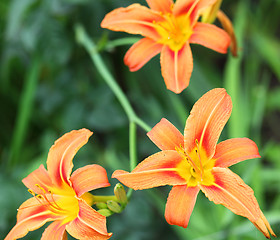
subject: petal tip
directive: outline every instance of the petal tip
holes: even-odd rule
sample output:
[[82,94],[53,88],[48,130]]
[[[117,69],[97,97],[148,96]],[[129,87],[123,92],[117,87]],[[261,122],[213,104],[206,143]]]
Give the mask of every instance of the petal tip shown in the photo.
[[114,171],[111,177],[112,178],[117,178],[118,180],[118,177],[124,174],[128,174],[129,173],[123,170],[117,170],[115,171]]

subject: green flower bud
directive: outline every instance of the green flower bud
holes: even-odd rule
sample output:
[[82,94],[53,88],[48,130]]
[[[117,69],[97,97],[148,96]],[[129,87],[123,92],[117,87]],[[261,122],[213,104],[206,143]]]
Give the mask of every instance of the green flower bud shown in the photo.
[[121,206],[115,201],[111,200],[109,200],[108,202],[107,200],[107,205],[110,210],[116,213],[120,213],[122,210]]
[[121,203],[122,205],[126,205],[127,203],[127,197],[126,192],[122,184],[118,183],[118,185],[117,183],[114,189],[114,193],[116,197],[120,204]]
[[107,209],[108,208],[106,203],[102,202],[99,202],[95,204],[98,209]]
[[108,209],[101,209],[96,212],[98,212],[102,215],[106,217],[108,217],[112,215],[114,213]]

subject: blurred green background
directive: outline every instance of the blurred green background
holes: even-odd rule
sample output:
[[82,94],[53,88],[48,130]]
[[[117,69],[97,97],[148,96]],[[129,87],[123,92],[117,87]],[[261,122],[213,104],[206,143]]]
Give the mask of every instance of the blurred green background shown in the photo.
[[[74,27],[77,23],[82,24],[94,42],[98,44],[101,56],[130,101],[137,115],[152,127],[164,116],[182,131],[187,117],[192,106],[206,91],[216,87],[225,87],[233,99],[233,113],[219,140],[235,137],[249,137],[257,143],[262,158],[243,162],[230,168],[237,173],[254,189],[257,200],[276,233],[279,235],[280,213],[280,29],[280,0],[223,0],[222,9],[233,21],[240,50],[238,59],[229,55],[222,55],[200,46],[192,45],[194,60],[194,69],[189,86],[180,96],[166,90],[160,71],[159,55],[137,72],[131,73],[123,63],[123,57],[130,45],[112,47],[114,40],[133,36],[101,29],[100,23],[106,13],[118,7],[124,7],[136,2],[146,5],[145,0],[0,0],[0,7],[0,162],[0,239],[3,239],[16,222],[16,210],[22,202],[31,197],[21,180],[41,164],[45,164],[48,151],[55,140],[68,131],[85,127],[95,132],[88,144],[81,149],[74,160],[75,168],[96,162],[106,168],[109,177],[115,169],[129,170],[129,153],[128,146],[129,132],[127,116],[116,98],[97,71],[85,49],[76,42]],[[222,206],[213,204],[200,192],[188,229],[168,225],[164,218],[164,207],[170,187],[161,187],[156,189],[133,192],[131,200],[124,212],[109,217],[107,221],[108,231],[113,233],[112,239],[126,240],[171,239],[177,240],[193,239],[197,240],[224,239],[264,239],[263,235],[255,228],[248,219],[235,215]],[[158,150],[142,129],[138,127],[137,136],[138,162]],[[42,228],[27,235],[24,239],[40,239]],[[112,194],[116,179],[109,179],[113,187],[99,191],[103,194]]]

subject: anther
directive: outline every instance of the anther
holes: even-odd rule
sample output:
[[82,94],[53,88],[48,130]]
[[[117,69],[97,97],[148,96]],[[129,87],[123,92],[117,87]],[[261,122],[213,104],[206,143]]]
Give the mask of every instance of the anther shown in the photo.
[[37,195],[36,197],[39,199],[43,199],[42,195]]
[[34,196],[35,196],[35,193],[30,189],[28,189],[28,192]]

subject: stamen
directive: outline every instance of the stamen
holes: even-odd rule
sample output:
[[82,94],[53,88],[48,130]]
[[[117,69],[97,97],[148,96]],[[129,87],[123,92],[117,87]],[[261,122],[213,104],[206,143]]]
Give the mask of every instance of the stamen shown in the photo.
[[[47,192],[51,194],[51,202],[48,198],[46,194],[47,193],[45,189],[38,184],[35,184],[36,187],[40,189],[43,193],[36,196],[34,192],[32,190],[28,191],[38,200],[40,204],[47,207],[50,211],[55,212],[64,211],[56,202],[53,197],[53,194],[51,190],[47,190],[49,191]],[[44,199],[46,202],[45,204],[43,201]]]
[[195,141],[197,149],[195,150],[197,155],[198,155],[199,160],[200,164],[201,175],[201,179],[202,181],[202,176],[204,173],[204,171],[201,158],[200,149],[198,144],[198,140],[196,139]]
[[36,187],[43,191],[44,195],[46,193],[45,189],[38,184],[35,184]]
[[185,153],[187,157],[187,159],[197,173],[201,173],[199,174],[202,175],[201,171],[199,169],[195,164],[194,162],[186,151],[185,152]]
[[55,205],[56,205],[58,209],[63,210],[56,202],[53,197],[53,192],[52,194],[51,190],[48,190],[48,191],[51,195],[51,199]]
[[186,151],[181,147],[179,148],[180,147],[175,147],[175,150],[180,154],[184,156],[182,157],[185,157],[189,164],[193,167],[196,172],[201,174],[201,172],[195,164],[194,162]]
[[35,198],[35,193],[30,189],[28,189],[28,192],[34,196]]

